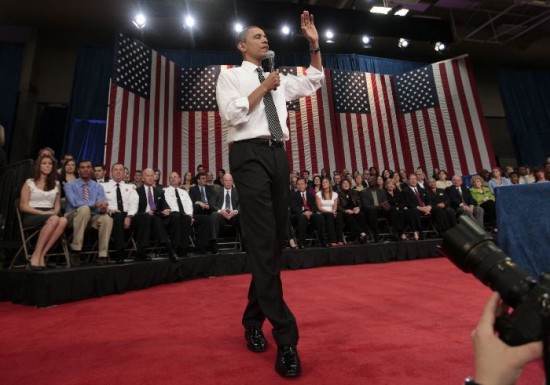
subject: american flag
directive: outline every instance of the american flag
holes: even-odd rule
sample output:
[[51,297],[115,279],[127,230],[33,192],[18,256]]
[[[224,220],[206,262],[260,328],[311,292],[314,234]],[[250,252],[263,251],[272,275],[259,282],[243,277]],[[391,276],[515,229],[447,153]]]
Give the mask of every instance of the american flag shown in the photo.
[[463,175],[473,174],[482,168],[489,169],[494,162],[492,149],[468,58],[463,56],[421,68],[396,76],[333,70],[332,74],[337,126],[341,134],[344,151],[345,167],[361,171],[373,166],[380,170],[386,168],[394,170],[404,169],[410,172],[420,166],[429,170],[435,167]]
[[404,152],[406,169],[411,170],[418,166],[436,167],[447,170],[451,174],[467,175],[475,173],[483,168],[490,170],[495,161],[486,123],[484,119],[470,62],[467,56],[461,56],[407,72],[395,78],[399,111],[399,117],[404,147],[410,150]]
[[404,166],[404,161],[396,109],[394,93],[391,76],[352,71],[332,70],[332,86],[336,115],[336,125],[342,138],[344,164],[341,168],[363,171],[373,166],[380,170],[387,168],[395,170]]

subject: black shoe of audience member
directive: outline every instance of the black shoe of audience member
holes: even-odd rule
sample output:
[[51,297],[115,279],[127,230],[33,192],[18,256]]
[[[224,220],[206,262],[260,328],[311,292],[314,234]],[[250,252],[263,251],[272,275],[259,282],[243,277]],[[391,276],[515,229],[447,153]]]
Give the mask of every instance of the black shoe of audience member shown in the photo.
[[109,260],[108,257],[98,257],[95,262],[95,264],[100,266],[107,265]]
[[179,258],[184,258],[188,256],[189,252],[190,251],[186,248],[180,247],[176,249],[176,253]]
[[217,241],[215,240],[211,240],[209,245],[209,249],[212,254],[218,254],[218,248]]
[[298,242],[298,249],[304,249],[305,247],[304,243],[300,242]]
[[173,248],[169,248],[168,251],[168,256],[170,261],[172,262],[176,262],[180,259],[179,258],[176,253],[174,249]]
[[263,352],[267,350],[267,342],[260,326],[252,326],[251,328],[245,329],[245,338],[247,342],[247,347],[250,351],[258,353],[259,352]]
[[116,264],[124,264],[125,262],[125,252],[122,250],[120,250],[115,253],[114,258]]
[[278,350],[277,357],[275,365],[275,369],[277,373],[284,377],[296,377],[300,376],[301,372],[301,365],[295,345],[282,345],[278,346]]
[[70,255],[70,261],[72,266],[79,266],[81,261],[81,251],[72,250],[71,248],[70,252],[69,257]]

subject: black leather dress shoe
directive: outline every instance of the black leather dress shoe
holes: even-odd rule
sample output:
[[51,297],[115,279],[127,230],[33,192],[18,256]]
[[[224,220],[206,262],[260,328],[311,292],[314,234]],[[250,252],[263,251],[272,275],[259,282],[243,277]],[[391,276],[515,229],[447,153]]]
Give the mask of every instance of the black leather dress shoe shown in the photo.
[[245,338],[247,341],[247,347],[250,351],[255,352],[263,352],[267,350],[267,341],[262,331],[260,326],[253,326],[245,330]]
[[275,369],[277,373],[284,377],[296,377],[300,376],[301,372],[301,365],[300,360],[298,356],[297,350],[295,345],[282,345],[278,347],[277,359],[275,365]]

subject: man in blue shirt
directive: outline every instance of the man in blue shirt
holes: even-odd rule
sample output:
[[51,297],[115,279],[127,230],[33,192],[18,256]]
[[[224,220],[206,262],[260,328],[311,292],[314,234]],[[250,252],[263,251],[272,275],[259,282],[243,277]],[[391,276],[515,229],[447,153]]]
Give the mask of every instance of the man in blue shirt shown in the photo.
[[69,222],[69,226],[73,226],[73,237],[70,245],[71,251],[71,262],[75,265],[79,265],[85,230],[89,225],[98,230],[98,255],[97,264],[106,264],[108,261],[108,247],[113,223],[112,219],[107,213],[108,204],[104,190],[100,184],[91,179],[93,172],[91,160],[84,160],[79,162],[78,170],[80,177],[68,183],[64,187],[67,204],[65,212],[65,216]]

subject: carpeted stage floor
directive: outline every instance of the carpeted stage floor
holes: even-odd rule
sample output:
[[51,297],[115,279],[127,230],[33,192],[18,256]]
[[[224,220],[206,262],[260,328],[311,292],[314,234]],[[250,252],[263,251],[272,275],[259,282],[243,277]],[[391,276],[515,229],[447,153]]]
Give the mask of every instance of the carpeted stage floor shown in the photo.
[[[255,355],[246,349],[240,321],[249,281],[249,274],[200,279],[157,286],[144,290],[68,303],[48,308],[36,308],[4,302],[0,303],[0,384],[203,384],[276,384],[287,383],[272,370],[277,348],[271,344],[267,352]],[[469,336],[491,291],[474,278],[459,271],[445,257],[380,264],[366,264],[283,271],[286,299],[298,318],[301,334],[299,349],[303,363],[303,376],[293,382],[304,384],[358,384],[381,385],[437,384],[446,385],[461,384],[465,377],[473,373],[473,360]],[[535,363],[527,367],[519,384],[539,385],[544,381],[541,364]],[[270,327],[266,322],[264,329],[271,343]]]

